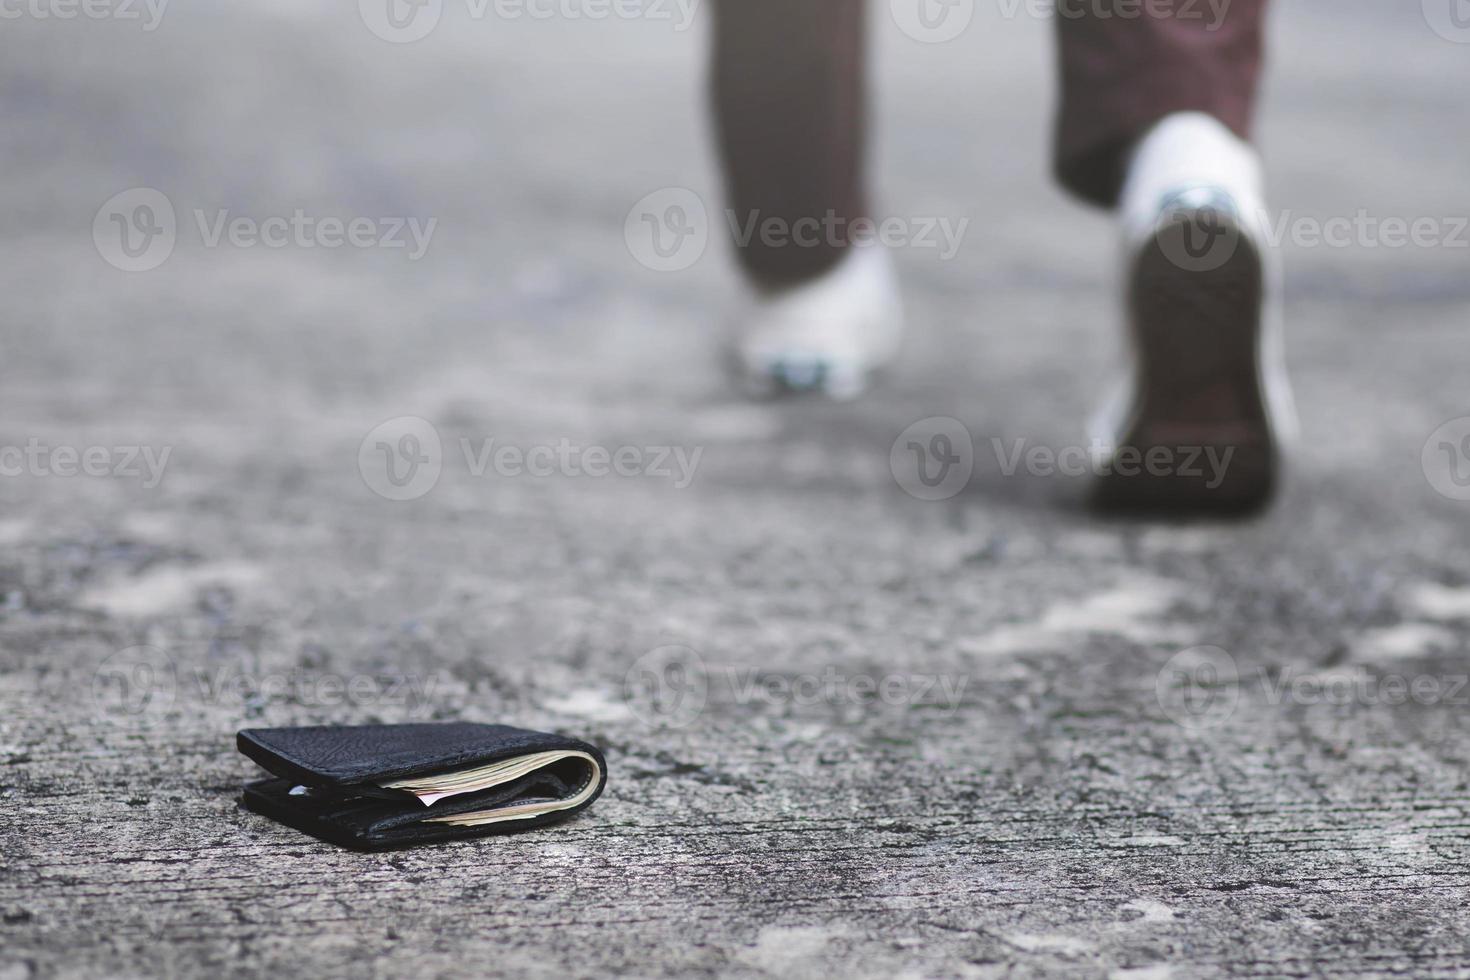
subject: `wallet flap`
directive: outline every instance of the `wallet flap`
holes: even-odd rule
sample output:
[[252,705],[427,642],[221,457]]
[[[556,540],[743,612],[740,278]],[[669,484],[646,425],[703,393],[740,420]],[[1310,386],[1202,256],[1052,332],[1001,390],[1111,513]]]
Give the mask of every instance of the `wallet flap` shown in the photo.
[[460,722],[452,723],[247,729],[237,733],[237,749],[273,774],[309,787],[341,786],[403,778],[483,764],[532,752],[572,749],[588,752],[601,761],[601,753],[579,740],[502,725]]

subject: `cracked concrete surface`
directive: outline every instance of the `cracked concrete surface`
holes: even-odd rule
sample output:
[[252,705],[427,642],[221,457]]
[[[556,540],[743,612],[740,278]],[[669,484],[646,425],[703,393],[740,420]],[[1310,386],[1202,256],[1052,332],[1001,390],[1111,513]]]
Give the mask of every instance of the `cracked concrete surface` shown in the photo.
[[[635,264],[622,238],[627,210],[650,190],[679,185],[718,201],[699,100],[705,17],[686,33],[645,21],[475,21],[450,5],[436,33],[413,45],[378,41],[348,3],[171,6],[153,32],[125,22],[20,18],[2,26],[0,446],[102,447],[117,467],[130,447],[171,450],[161,478],[23,473],[0,481],[0,977],[192,975],[1093,976],[1470,975],[1466,651],[1470,504],[1436,494],[1420,464],[1429,434],[1470,410],[1464,375],[1470,291],[1465,249],[1285,246],[1290,353],[1307,433],[1281,505],[1256,522],[1188,525],[1098,521],[1079,507],[1079,481],[1002,473],[990,442],[1074,445],[1115,341],[1109,225],[1046,184],[1050,25],[981,5],[968,34],[949,45],[917,45],[876,8],[881,194],[888,212],[972,219],[957,257],[899,254],[915,330],[895,376],[853,406],[742,404],[726,387],[712,346],[736,285],[719,244],[686,273],[656,274]],[[455,718],[503,721],[586,736],[608,750],[607,794],[578,820],[540,833],[376,855],[341,852],[239,809],[238,788],[255,770],[231,745],[240,726]],[[1438,38],[1414,9],[1344,2],[1279,8],[1262,133],[1276,206],[1299,218],[1462,215],[1470,47]],[[428,251],[209,246],[195,216],[289,217],[298,207],[313,215],[438,218]],[[476,474],[471,451],[494,445],[703,450],[694,479]],[[178,214],[177,247],[156,270],[126,274],[102,261],[89,232],[102,202],[134,186],[162,191]],[[945,502],[908,497],[888,468],[893,439],[915,420],[962,419],[978,451],[969,488]],[[358,453],[375,426],[408,415],[428,420],[442,444],[442,473],[424,496],[390,502],[368,488]]]

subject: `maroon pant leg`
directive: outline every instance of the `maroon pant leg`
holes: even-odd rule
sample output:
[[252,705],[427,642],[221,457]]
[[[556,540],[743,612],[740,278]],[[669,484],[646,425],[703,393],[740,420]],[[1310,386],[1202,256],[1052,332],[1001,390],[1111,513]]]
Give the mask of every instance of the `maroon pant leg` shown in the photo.
[[[805,219],[801,237],[807,244],[768,244],[758,232],[744,247],[737,247],[741,264],[756,281],[774,286],[799,282],[829,269],[840,257],[852,220],[866,216],[865,159],[865,0],[716,0],[713,84],[718,136],[733,224],[742,229],[774,217],[789,234],[798,221]],[[811,219],[822,222],[820,234],[812,235]]]
[[1217,117],[1243,138],[1248,138],[1260,75],[1266,0],[1216,0],[1214,9],[1207,0],[1056,0],[1062,98],[1054,144],[1054,169],[1060,184],[1084,199],[1103,205],[1115,204],[1133,143],[1155,122],[1171,112],[1197,110]]
[[[773,285],[801,282],[830,268],[841,257],[843,242],[829,240],[828,227],[848,230],[853,220],[868,214],[864,167],[866,123],[864,0],[716,0],[713,83],[718,136],[734,224],[758,231],[738,252],[741,265],[758,281]],[[1260,74],[1265,0],[1168,0],[1056,0],[1063,91],[1054,144],[1054,169],[1061,184],[1087,201],[1115,204],[1132,144],[1157,120],[1174,111],[1199,110],[1213,115],[1247,138]],[[759,223],[775,217],[788,234],[802,218],[825,222],[817,246],[763,243]]]

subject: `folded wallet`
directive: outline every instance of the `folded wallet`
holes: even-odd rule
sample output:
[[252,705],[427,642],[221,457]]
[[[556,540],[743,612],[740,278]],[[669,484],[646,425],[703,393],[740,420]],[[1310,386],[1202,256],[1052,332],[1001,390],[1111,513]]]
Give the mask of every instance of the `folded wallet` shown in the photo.
[[379,850],[429,842],[518,831],[559,821],[589,806],[603,791],[607,768],[601,750],[580,740],[501,725],[448,723],[251,729],[237,733],[237,749],[277,777],[246,785],[242,803],[250,810],[334,844],[361,850]]

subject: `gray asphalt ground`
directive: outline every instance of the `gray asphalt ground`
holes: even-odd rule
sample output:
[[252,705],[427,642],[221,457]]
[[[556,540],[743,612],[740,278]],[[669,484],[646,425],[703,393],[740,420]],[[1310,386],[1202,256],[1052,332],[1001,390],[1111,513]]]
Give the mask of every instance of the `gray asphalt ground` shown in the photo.
[[[1235,524],[1100,521],[1081,507],[1082,479],[1003,471],[993,445],[1074,446],[1118,341],[1111,226],[1048,185],[1045,146],[1053,87],[1049,21],[987,1],[956,41],[920,44],[877,6],[879,181],[885,214],[971,220],[957,255],[899,249],[913,331],[899,370],[851,406],[742,403],[722,376],[715,342],[738,287],[719,233],[689,269],[659,273],[636,262],[624,223],[644,195],[678,186],[719,207],[700,84],[708,21],[477,18],[455,2],[418,43],[380,41],[349,3],[176,4],[158,22],[22,17],[0,21],[0,465],[0,916],[0,977],[205,975],[846,976],[1470,976],[1470,860],[1465,626],[1470,619],[1470,503],[1455,499],[1460,428],[1435,429],[1470,414],[1465,173],[1470,49],[1407,3],[1280,4],[1261,133],[1277,212],[1295,229],[1332,218],[1433,219],[1437,245],[1286,243],[1288,346],[1306,431],[1284,500],[1264,518]],[[567,731],[607,748],[607,794],[575,821],[532,834],[374,855],[336,850],[238,808],[238,788],[258,770],[232,748],[238,727],[464,718]],[[427,249],[209,243],[220,210],[258,222],[304,215],[437,221]],[[907,426],[935,416],[959,419],[975,448],[969,485],[948,500],[921,500],[889,451]],[[155,269],[127,273],[119,236],[104,202],[134,187],[161,192],[175,213],[174,247]],[[628,476],[516,472],[514,454],[561,447],[580,466],[622,448]],[[389,482],[381,442],[425,462]],[[153,227],[135,195],[118,214]]]

